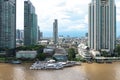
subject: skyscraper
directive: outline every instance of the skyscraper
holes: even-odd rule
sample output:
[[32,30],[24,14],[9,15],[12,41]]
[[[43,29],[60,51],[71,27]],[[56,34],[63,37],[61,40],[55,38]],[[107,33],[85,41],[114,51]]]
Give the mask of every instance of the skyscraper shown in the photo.
[[43,32],[40,32],[40,39],[43,39]]
[[91,49],[97,50],[106,49],[110,51],[112,54],[115,48],[116,32],[116,8],[115,1],[113,0],[92,0],[92,1],[89,5],[89,37],[88,44]]
[[35,12],[35,8],[30,1],[31,0],[28,0],[24,1],[24,44],[25,46],[34,45],[37,43],[38,37],[38,29],[37,20],[37,16]]
[[16,31],[16,39],[20,39],[20,30],[18,28]]
[[16,0],[0,0],[0,48],[9,48],[9,49],[17,47],[16,46]]
[[56,18],[55,21],[53,23],[53,38],[54,44],[57,44],[58,40],[58,23]]
[[24,30],[21,30],[17,29],[16,32],[16,39],[23,40],[24,38]]
[[40,27],[38,25],[38,40],[39,42],[41,38],[40,37]]

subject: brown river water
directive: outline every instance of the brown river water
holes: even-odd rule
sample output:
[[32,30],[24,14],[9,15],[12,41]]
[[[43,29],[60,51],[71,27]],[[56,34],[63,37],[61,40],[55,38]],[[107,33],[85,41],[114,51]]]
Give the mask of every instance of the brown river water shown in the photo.
[[66,68],[65,68],[62,70],[29,70],[29,68],[31,64],[25,63],[27,64],[22,64],[18,65],[10,64],[0,63],[0,80],[120,80],[120,62],[115,62],[117,63],[108,64],[104,64],[106,63],[102,64],[92,63],[93,64],[82,63],[82,65],[81,66],[77,66]]

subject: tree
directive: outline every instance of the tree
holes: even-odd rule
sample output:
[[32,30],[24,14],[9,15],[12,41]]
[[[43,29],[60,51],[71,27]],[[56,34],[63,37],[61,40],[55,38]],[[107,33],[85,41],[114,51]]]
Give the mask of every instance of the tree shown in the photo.
[[22,50],[38,50],[39,52],[39,49],[42,49],[46,46],[38,45],[31,45],[29,46],[21,46],[16,48],[17,51]]
[[46,59],[46,55],[43,53],[39,53],[36,58],[42,61]]
[[12,57],[15,56],[15,49],[7,49],[6,52],[6,56]]
[[117,55],[120,56],[120,45],[117,45],[115,51],[115,53],[119,54]]
[[107,57],[108,57],[108,52],[104,51],[101,51],[102,55],[102,56]]
[[76,53],[74,48],[70,48],[69,50],[68,48],[68,59],[70,60],[74,60],[76,56]]

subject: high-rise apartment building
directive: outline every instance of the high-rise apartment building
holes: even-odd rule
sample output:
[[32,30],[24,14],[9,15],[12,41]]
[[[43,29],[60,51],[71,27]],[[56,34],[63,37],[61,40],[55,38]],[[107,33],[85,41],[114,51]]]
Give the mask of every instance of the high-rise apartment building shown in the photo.
[[35,8],[30,1],[31,0],[28,0],[24,1],[24,44],[25,46],[34,45],[37,43],[38,37],[38,29],[37,20],[37,16],[35,12]]
[[40,32],[40,39],[43,39],[43,32]]
[[0,48],[4,48],[3,49],[7,48],[12,49],[10,48],[15,48],[16,46],[16,0],[0,0]]
[[55,21],[53,23],[53,40],[54,44],[57,44],[58,40],[58,22],[56,18]]
[[91,49],[98,50],[106,49],[110,51],[112,54],[115,48],[116,32],[116,8],[115,1],[113,0],[92,0],[92,1],[89,5],[89,37],[88,44]]
[[16,39],[20,39],[20,34],[21,36],[20,31],[18,28],[16,31]]
[[41,38],[40,35],[40,27],[38,25],[38,40],[39,42]]

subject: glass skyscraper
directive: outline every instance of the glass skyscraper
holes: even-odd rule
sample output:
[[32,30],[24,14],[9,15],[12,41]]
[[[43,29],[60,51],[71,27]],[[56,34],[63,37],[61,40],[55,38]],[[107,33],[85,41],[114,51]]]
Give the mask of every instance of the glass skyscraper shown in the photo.
[[57,44],[58,42],[58,22],[56,18],[55,21],[53,23],[53,38],[54,44]]
[[89,5],[89,37],[88,44],[91,49],[98,50],[98,51],[104,49],[109,50],[112,54],[115,48],[116,34],[116,8],[115,1],[113,0],[92,0],[92,1]]
[[25,39],[24,38],[24,30],[21,30],[17,29],[16,32],[16,39],[21,40]]
[[37,20],[37,16],[35,12],[35,8],[30,1],[31,0],[26,0],[28,1],[24,1],[24,44],[25,46],[34,45],[37,43],[38,39],[38,29]]
[[3,49],[7,48],[11,49],[16,47],[16,0],[0,0],[0,48],[4,48]]

